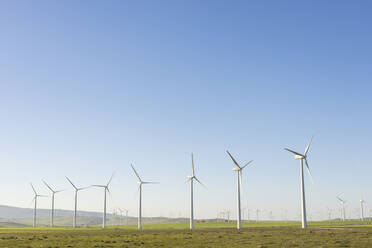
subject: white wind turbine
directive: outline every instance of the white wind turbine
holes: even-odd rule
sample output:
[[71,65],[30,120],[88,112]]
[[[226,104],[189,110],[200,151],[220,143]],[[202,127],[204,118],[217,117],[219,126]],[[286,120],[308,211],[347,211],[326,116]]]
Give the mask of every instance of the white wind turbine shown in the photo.
[[145,184],[156,184],[159,182],[148,182],[142,181],[139,175],[135,169],[134,168],[132,164],[131,165],[131,166],[133,170],[139,181],[138,180],[139,188],[139,206],[138,223],[138,229],[141,230],[142,228],[142,185]]
[[51,215],[50,224],[51,227],[54,227],[54,204],[55,194],[63,191],[64,190],[60,190],[56,191],[52,189],[50,185],[48,185],[43,179],[43,182],[52,193],[51,211]]
[[205,187],[195,175],[195,171],[194,164],[193,154],[191,154],[192,162],[192,175],[187,177],[190,182],[190,229],[193,229],[194,227],[194,215],[193,198],[193,181],[194,179],[203,186]]
[[34,202],[34,206],[33,221],[33,227],[36,227],[36,219],[37,203],[37,198],[40,197],[46,197],[48,196],[38,194],[32,184],[31,182],[30,184],[33,190],[35,195],[34,196],[33,200]]
[[295,159],[299,159],[300,161],[300,170],[301,190],[301,200],[302,206],[301,204],[302,216],[302,228],[306,228],[307,227],[306,210],[305,193],[304,182],[303,163],[304,160],[305,162],[306,167],[312,181],[312,178],[310,170],[307,159],[307,154],[312,141],[312,137],[313,138],[312,136],[305,150],[305,153],[303,154],[296,152],[287,148],[283,148],[286,150],[294,154],[295,155]]
[[243,166],[240,166],[230,153],[227,150],[228,155],[229,155],[236,167],[232,169],[237,172],[238,179],[237,184],[237,229],[240,229],[241,227],[241,204],[240,195],[242,180],[242,170],[254,160],[252,160],[250,161]]
[[93,185],[91,186],[103,188],[104,190],[104,202],[103,221],[102,228],[106,228],[106,197],[107,199],[106,194],[108,191],[110,194],[109,188],[108,188],[114,175],[114,173],[113,173],[108,182],[106,185]]
[[76,187],[68,177],[66,175],[66,178],[73,187],[75,189],[75,193],[74,210],[73,227],[74,229],[77,225],[77,207],[78,191],[83,190],[89,188],[89,185],[88,187],[84,187],[80,188]]
[[362,195],[361,194],[360,205],[361,211],[360,209],[361,213],[360,211],[360,215],[362,222],[364,219],[364,204],[365,202]]
[[337,195],[337,198],[341,204],[341,210],[342,216],[342,220],[345,221],[345,205],[346,201],[345,201],[339,197]]

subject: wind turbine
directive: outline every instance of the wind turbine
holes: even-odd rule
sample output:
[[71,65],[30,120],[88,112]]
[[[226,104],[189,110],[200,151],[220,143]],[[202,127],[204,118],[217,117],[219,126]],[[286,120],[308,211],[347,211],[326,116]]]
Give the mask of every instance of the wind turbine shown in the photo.
[[106,185],[91,185],[95,187],[100,187],[104,189],[104,206],[103,217],[103,221],[102,228],[106,228],[106,193],[109,192],[110,194],[109,188],[108,188],[114,175],[114,173],[113,173],[108,182]]
[[138,224],[138,229],[141,230],[142,228],[142,185],[145,184],[156,184],[159,182],[148,182],[142,181],[139,175],[131,163],[131,166],[133,170],[139,181],[138,180],[139,188],[139,207]]
[[191,154],[192,162],[192,175],[187,177],[190,182],[190,205],[191,203],[190,210],[190,229],[193,229],[194,227],[194,215],[193,198],[193,181],[194,179],[200,184],[205,187],[195,175],[195,171],[194,164],[193,154]]
[[364,218],[364,204],[365,202],[362,195],[361,194],[360,205],[361,210],[359,211],[361,211],[360,216],[361,214],[361,219],[363,222]]
[[55,194],[63,191],[64,190],[60,190],[56,191],[52,189],[50,185],[48,185],[43,179],[43,182],[52,193],[51,211],[51,215],[50,226],[53,227],[54,227],[54,204]]
[[254,160],[252,160],[250,161],[243,166],[240,166],[237,162],[229,152],[230,151],[226,151],[236,166],[237,167],[233,168],[233,171],[237,171],[238,180],[237,183],[237,229],[240,229],[241,227],[241,204],[240,195],[242,180],[242,170]]
[[296,152],[287,148],[283,148],[286,150],[294,154],[295,155],[295,159],[299,159],[300,161],[300,170],[301,190],[301,200],[302,206],[301,204],[302,216],[302,228],[306,228],[307,226],[306,213],[306,209],[304,181],[303,165],[303,161],[305,161],[305,163],[306,167],[312,181],[312,178],[310,170],[307,159],[307,154],[313,138],[312,136],[305,150],[305,153],[303,154]]
[[36,227],[36,219],[37,203],[37,198],[40,197],[45,197],[47,196],[38,194],[32,184],[32,183],[29,184],[31,185],[33,192],[34,190],[34,194],[35,194],[33,199],[34,203],[34,207],[33,222],[33,227]]
[[346,201],[345,201],[339,197],[337,195],[337,199],[340,201],[341,205],[342,220],[345,221],[345,205]]
[[79,188],[74,185],[70,179],[66,176],[66,178],[73,187],[75,190],[75,195],[74,210],[73,227],[74,228],[76,228],[77,220],[77,201],[78,191],[86,189],[90,187],[91,186]]

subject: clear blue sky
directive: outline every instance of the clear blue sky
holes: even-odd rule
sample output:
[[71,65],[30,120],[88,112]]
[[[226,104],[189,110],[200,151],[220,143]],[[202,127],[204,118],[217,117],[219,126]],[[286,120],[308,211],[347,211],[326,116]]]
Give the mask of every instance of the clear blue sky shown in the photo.
[[[137,214],[136,179],[129,166],[133,162],[143,179],[161,181],[160,185],[145,185],[144,194],[144,216],[188,216],[189,188],[184,182],[190,173],[190,153],[194,152],[198,176],[209,188],[196,187],[195,204],[196,218],[215,217],[218,210],[230,209],[235,216],[236,174],[232,171],[233,165],[224,150],[229,149],[241,163],[254,159],[254,165],[244,171],[243,205],[253,210],[259,208],[267,212],[272,210],[275,217],[281,217],[285,208],[290,216],[297,217],[300,209],[299,192],[299,163],[282,148],[289,147],[303,152],[310,135],[316,135],[308,155],[315,183],[311,185],[308,175],[306,187],[309,211],[315,218],[326,211],[327,206],[336,210],[339,206],[335,196],[340,193],[348,201],[347,212],[356,216],[361,192],[372,209],[371,174],[372,107],[371,92],[372,64],[371,1],[77,1],[0,1],[0,127],[1,204],[29,207],[32,196],[29,181],[42,193],[49,193],[40,180],[45,179],[57,188],[71,189],[64,177],[68,176],[79,185],[101,184],[106,182],[113,171],[117,172],[112,184],[112,196],[109,200],[109,208],[128,207],[132,216]],[[89,189],[80,195],[79,209],[101,211],[103,194],[100,189]],[[56,208],[73,209],[73,193],[70,189],[57,197]],[[40,207],[49,207],[49,199],[41,199]]]

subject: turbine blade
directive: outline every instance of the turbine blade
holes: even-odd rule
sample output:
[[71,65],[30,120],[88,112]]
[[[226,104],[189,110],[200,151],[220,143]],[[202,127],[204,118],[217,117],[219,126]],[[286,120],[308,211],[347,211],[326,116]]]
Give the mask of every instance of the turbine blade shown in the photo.
[[243,169],[251,163],[254,161],[252,160],[250,161],[244,165],[241,169]]
[[92,187],[90,186],[86,186],[88,187],[77,188],[77,190],[82,190]]
[[192,160],[192,176],[196,175],[195,174],[194,163],[193,153],[191,154]]
[[234,163],[237,167],[241,168],[237,162],[229,152],[228,150],[226,151],[230,157],[233,161]]
[[207,188],[198,178],[194,177],[197,182],[205,188],[207,189]]
[[336,197],[339,201],[343,202],[343,201],[340,197],[336,196]]
[[313,185],[314,183],[313,178],[311,173],[310,170],[306,157],[305,160],[305,164],[308,172],[310,176],[310,178],[312,182]]
[[106,187],[106,185],[92,185],[90,186],[97,187]]
[[36,196],[37,194],[37,193],[33,185],[32,184],[31,182],[30,184],[35,194]]
[[139,175],[131,163],[131,166],[136,175],[140,182],[142,182],[142,181]]
[[49,190],[55,193],[55,191],[43,180],[42,180],[45,185],[49,188]]
[[66,178],[75,189],[78,189],[67,176],[65,176]]
[[306,156],[311,144],[312,140],[314,136],[315,135],[311,136],[310,140],[305,150],[304,156],[305,155]]
[[159,182],[142,182],[142,184],[159,184]]
[[110,178],[107,184],[108,187],[110,183],[111,183],[112,179],[115,174],[115,173],[114,171]]
[[53,192],[55,193],[59,193],[67,190],[65,189],[61,190],[60,190]]
[[299,153],[294,151],[287,148],[283,148],[286,150],[296,155],[303,156],[305,156]]

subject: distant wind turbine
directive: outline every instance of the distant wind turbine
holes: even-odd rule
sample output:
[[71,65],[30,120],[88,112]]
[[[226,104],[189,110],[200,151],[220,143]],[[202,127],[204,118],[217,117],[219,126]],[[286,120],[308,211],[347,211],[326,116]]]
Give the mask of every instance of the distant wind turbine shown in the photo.
[[104,200],[103,217],[103,221],[102,228],[106,228],[106,198],[107,200],[106,193],[108,192],[110,193],[109,189],[109,185],[111,182],[114,175],[114,173],[113,173],[108,182],[106,185],[93,185],[91,186],[103,188],[104,190]]
[[201,182],[195,175],[195,171],[194,164],[193,154],[191,154],[192,162],[192,175],[190,176],[188,176],[188,181],[190,181],[190,216],[190,229],[193,229],[194,227],[194,214],[193,197],[193,181],[194,179],[200,184],[205,187]]
[[341,210],[342,216],[342,220],[345,221],[345,205],[346,201],[345,201],[339,197],[337,195],[337,198],[341,204]]
[[252,162],[254,161],[252,160],[250,161],[243,166],[240,166],[234,158],[229,152],[230,151],[226,151],[236,166],[233,170],[238,172],[237,176],[238,178],[237,185],[237,229],[240,229],[241,227],[241,204],[240,195],[242,180],[242,170]]
[[159,182],[148,182],[142,181],[139,175],[131,163],[131,166],[135,174],[139,181],[138,180],[139,188],[139,206],[138,223],[138,229],[141,230],[142,228],[142,185],[145,184],[156,184]]
[[90,187],[91,186],[79,188],[74,185],[70,179],[66,176],[66,178],[73,187],[75,189],[75,193],[74,210],[73,227],[74,228],[76,228],[77,224],[77,205],[78,195],[78,191],[86,189]]
[[120,213],[119,221],[119,225],[122,225],[122,218],[123,210],[119,208],[118,209]]
[[331,209],[327,207],[328,213],[328,220],[331,220],[332,209]]
[[34,190],[34,197],[33,199],[34,203],[34,207],[33,222],[33,227],[36,227],[36,219],[37,215],[36,217],[37,207],[37,198],[40,197],[46,197],[48,196],[38,194],[35,189],[33,185],[32,184],[32,183],[29,184],[31,185],[33,192]]
[[286,150],[294,154],[296,159],[300,160],[300,170],[301,190],[301,200],[302,206],[301,204],[302,216],[302,228],[306,228],[307,226],[306,213],[306,209],[304,181],[303,165],[303,161],[305,161],[305,164],[308,172],[312,181],[313,182],[310,170],[307,159],[307,154],[311,144],[313,138],[312,136],[305,150],[304,154],[299,153],[294,151],[287,148],[283,148]]
[[128,211],[130,210],[124,209],[119,208],[118,210],[119,210],[121,215],[120,216],[120,225],[122,225],[122,216],[123,212],[127,213],[125,214],[126,220],[126,225],[128,225]]
[[361,194],[360,205],[360,209],[361,207],[360,211],[360,215],[362,222],[364,219],[364,204],[365,202],[362,195]]
[[52,189],[50,185],[48,185],[43,179],[43,182],[46,186],[52,193],[51,211],[50,222],[50,226],[53,227],[54,227],[54,204],[55,194],[64,191],[62,190],[57,190],[57,191]]
[[124,209],[124,211],[127,213],[125,214],[126,220],[126,225],[128,225],[128,214],[129,210],[128,209]]

